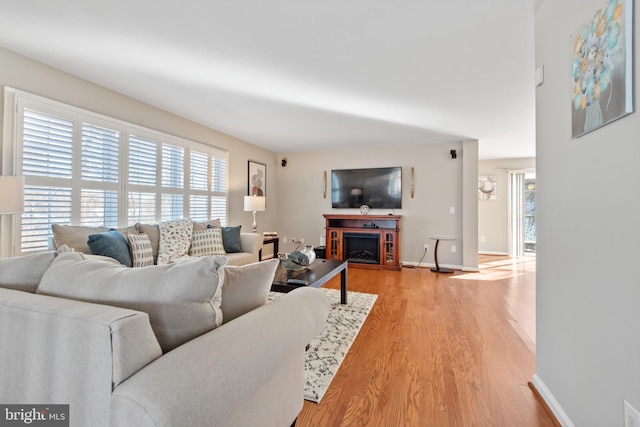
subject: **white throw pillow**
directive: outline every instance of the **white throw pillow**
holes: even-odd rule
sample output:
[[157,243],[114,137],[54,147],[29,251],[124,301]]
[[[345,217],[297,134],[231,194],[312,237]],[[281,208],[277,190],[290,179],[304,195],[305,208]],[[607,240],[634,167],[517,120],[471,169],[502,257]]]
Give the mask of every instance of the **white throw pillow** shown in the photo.
[[127,235],[129,243],[132,262],[132,267],[141,267],[150,266],[154,264],[152,245],[149,236],[146,234],[129,234]]
[[189,255],[192,256],[221,255],[226,255],[223,244],[221,229],[219,228],[211,228],[203,230],[194,230],[191,241],[191,246],[189,250]]
[[265,304],[274,279],[275,272],[279,262],[278,258],[265,261],[239,266],[226,266],[220,269],[219,273],[222,286],[222,302],[221,307],[223,314],[224,321],[228,322],[248,312]]
[[121,307],[149,313],[150,324],[164,353],[188,341],[219,326],[222,322],[221,301],[221,289],[218,270],[227,263],[226,257],[203,257],[195,258],[179,263],[141,268],[129,268],[101,261],[87,260],[82,253],[65,253],[57,256],[42,278],[37,293],[41,294]]
[[159,222],[160,238],[157,262],[158,265],[165,264],[188,255],[189,248],[191,243],[191,238],[193,231],[193,224],[191,220],[185,219]]

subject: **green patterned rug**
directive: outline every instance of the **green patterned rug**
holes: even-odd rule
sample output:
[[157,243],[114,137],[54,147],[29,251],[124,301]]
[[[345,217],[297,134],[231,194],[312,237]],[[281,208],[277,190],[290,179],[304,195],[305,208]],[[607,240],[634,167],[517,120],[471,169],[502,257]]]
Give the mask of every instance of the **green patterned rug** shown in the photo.
[[[321,334],[311,341],[309,349],[306,353],[305,364],[305,376],[304,395],[305,399],[316,403],[320,402],[361,328],[376,300],[378,295],[354,292],[348,292],[348,304],[344,305],[340,304],[340,290],[319,288],[326,293],[331,304],[331,308],[327,322]],[[271,300],[283,295],[282,293],[271,292],[269,298]]]

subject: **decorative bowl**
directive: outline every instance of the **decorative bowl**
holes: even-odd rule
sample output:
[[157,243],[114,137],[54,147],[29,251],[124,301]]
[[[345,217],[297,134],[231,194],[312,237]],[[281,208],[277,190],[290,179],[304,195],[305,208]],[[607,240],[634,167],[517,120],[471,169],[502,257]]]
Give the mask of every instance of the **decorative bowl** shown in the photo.
[[290,271],[295,271],[302,270],[308,267],[308,259],[306,265],[303,265],[303,263],[295,262],[300,258],[289,258],[289,254],[278,254],[280,266],[285,270]]

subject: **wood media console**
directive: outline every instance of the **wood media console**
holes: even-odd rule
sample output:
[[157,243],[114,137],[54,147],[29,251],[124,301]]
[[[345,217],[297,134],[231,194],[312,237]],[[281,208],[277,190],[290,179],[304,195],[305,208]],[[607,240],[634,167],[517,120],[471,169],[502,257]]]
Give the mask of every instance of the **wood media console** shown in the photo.
[[400,215],[347,215],[325,214],[326,228],[326,258],[336,260],[348,260],[350,267],[400,270]]

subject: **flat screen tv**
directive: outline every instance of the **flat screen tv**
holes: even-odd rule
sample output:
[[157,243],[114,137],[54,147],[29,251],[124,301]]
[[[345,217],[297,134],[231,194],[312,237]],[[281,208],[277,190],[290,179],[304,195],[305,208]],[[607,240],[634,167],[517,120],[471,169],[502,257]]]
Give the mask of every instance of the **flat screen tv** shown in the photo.
[[400,209],[402,202],[402,167],[385,167],[383,168],[353,169],[332,170],[331,180],[332,190],[332,208],[360,208],[363,204],[375,209]]

